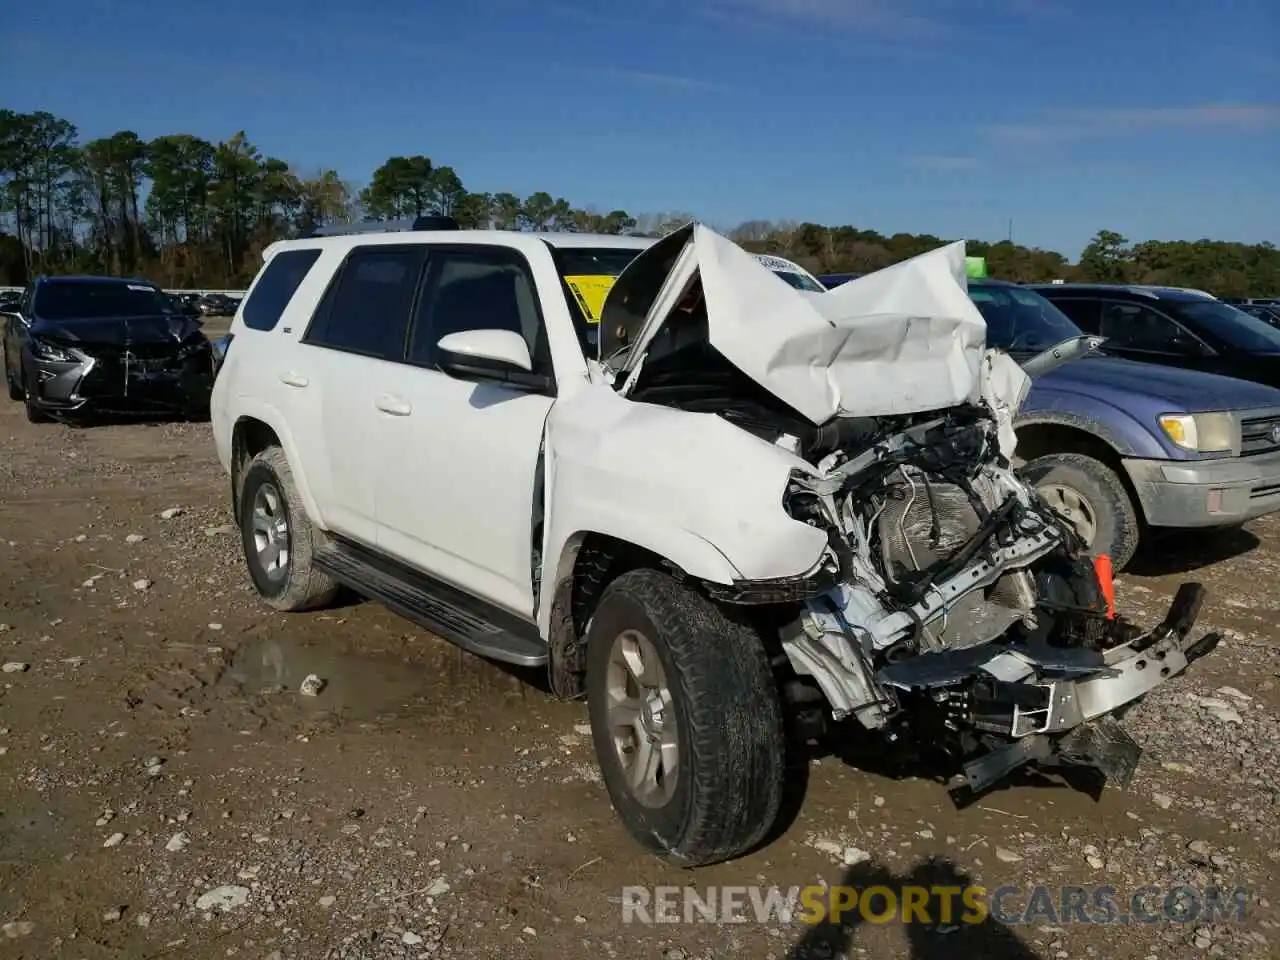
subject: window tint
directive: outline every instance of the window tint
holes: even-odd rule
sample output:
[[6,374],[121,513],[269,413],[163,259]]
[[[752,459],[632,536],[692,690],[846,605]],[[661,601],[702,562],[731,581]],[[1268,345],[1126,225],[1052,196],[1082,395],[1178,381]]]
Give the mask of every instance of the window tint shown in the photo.
[[437,342],[447,334],[476,329],[500,329],[520,333],[528,345],[535,372],[550,374],[550,358],[533,282],[524,259],[517,253],[507,249],[478,247],[473,249],[434,249],[431,254],[426,287],[415,318],[409,357],[414,362],[433,365],[438,362]]
[[1138,304],[1109,302],[1103,304],[1100,333],[1115,345],[1135,350],[1182,354],[1189,352],[1188,343],[1191,338],[1175,323],[1148,307]]
[[274,256],[266,266],[262,275],[243,305],[242,318],[245,325],[251,329],[266,331],[274,329],[286,307],[299,286],[319,257],[320,249],[284,250]]
[[375,247],[355,248],[348,256],[337,278],[324,297],[308,331],[305,341],[312,344],[389,360],[402,360],[410,312],[426,252],[424,245],[409,247]]
[[1053,304],[1085,332],[1096,334],[1100,332],[1100,308],[1099,301],[1086,299],[1062,299],[1052,298]]

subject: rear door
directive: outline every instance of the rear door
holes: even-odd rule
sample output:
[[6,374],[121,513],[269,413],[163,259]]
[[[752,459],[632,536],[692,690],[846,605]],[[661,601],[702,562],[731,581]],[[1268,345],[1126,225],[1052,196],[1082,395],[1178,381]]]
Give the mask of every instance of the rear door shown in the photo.
[[379,450],[379,428],[391,405],[388,389],[403,366],[409,320],[426,258],[426,247],[419,245],[369,245],[352,249],[320,302],[299,348],[298,371],[285,371],[285,384],[306,396],[323,440],[311,449],[321,462],[308,465],[312,488],[330,530],[373,547],[377,541],[376,496],[378,470],[390,467]]

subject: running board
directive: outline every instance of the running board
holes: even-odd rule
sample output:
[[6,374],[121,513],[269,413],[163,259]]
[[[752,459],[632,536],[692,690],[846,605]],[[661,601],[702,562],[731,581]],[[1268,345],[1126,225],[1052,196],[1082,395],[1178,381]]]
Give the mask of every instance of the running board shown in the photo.
[[360,546],[344,541],[332,541],[315,553],[314,564],[345,586],[382,604],[394,612],[477,656],[525,667],[543,667],[547,661],[547,647],[538,634],[536,626],[424,574]]

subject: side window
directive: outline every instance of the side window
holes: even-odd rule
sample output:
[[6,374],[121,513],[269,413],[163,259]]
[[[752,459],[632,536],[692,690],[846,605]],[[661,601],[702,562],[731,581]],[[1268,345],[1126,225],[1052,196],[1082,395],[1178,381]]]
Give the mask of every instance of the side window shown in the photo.
[[1050,301],[1086,333],[1095,334],[1100,333],[1100,309],[1098,300],[1076,299],[1054,299]]
[[1118,345],[1135,350],[1171,354],[1183,354],[1188,352],[1187,342],[1190,338],[1180,326],[1149,307],[1135,303],[1103,302],[1102,308],[1100,333]]
[[274,256],[266,266],[262,275],[243,305],[241,316],[245,325],[253,330],[268,331],[274,329],[293,295],[319,257],[320,249],[285,250]]
[[424,245],[357,247],[350,253],[320,304],[304,339],[309,344],[388,360],[403,361],[410,313],[426,254]]
[[438,362],[437,342],[447,334],[476,329],[504,329],[520,334],[528,345],[535,373],[551,375],[550,356],[535,286],[527,263],[520,254],[510,249],[496,247],[454,248],[432,250],[426,285],[415,316],[409,352],[410,361],[432,366]]

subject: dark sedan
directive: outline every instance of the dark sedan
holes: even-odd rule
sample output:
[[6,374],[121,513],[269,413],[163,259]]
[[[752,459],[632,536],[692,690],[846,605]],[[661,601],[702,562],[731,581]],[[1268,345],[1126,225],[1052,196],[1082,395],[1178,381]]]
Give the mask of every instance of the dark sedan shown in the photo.
[[1280,329],[1233,306],[1195,290],[1139,285],[1043,284],[1027,286],[1050,300],[1086,332],[1107,337],[1106,353],[1124,358],[1231,376],[1280,387]]
[[11,399],[23,401],[32,422],[94,413],[113,414],[135,413],[172,414],[196,418],[206,416],[213,375],[212,350],[197,321],[180,314],[160,289],[134,280],[94,277],[38,278],[24,293],[16,311],[6,314],[3,347],[5,377]]

